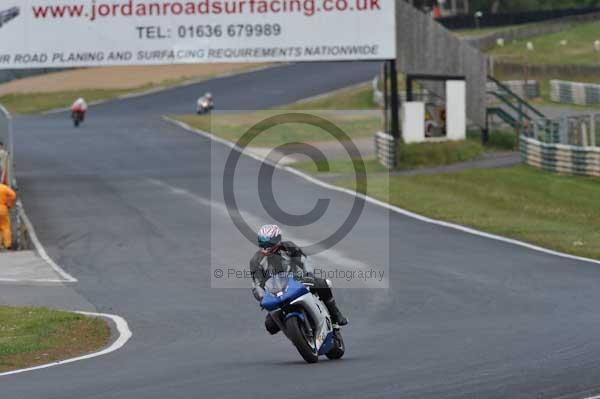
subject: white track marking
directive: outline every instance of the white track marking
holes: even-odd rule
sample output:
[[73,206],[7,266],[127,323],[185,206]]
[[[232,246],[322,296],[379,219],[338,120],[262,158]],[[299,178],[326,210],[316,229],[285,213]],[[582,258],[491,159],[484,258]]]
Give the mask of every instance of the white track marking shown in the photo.
[[24,283],[22,284],[38,283],[42,284],[47,283],[55,284],[59,283],[63,283],[67,282],[66,280],[58,279],[20,279],[4,278],[0,278],[0,283]]
[[293,174],[321,187],[347,194],[352,196],[361,198],[367,202],[372,204],[377,205],[402,215],[427,223],[445,227],[466,233],[526,248],[535,251],[555,256],[573,260],[591,263],[600,265],[600,260],[592,259],[568,254],[552,250],[521,241],[485,232],[453,223],[438,220],[426,217],[379,200],[369,196],[358,193],[352,190],[336,186],[325,182],[289,166],[283,166],[257,156],[241,148],[234,143],[211,134],[194,128],[182,122],[164,116],[163,119],[184,129],[222,144],[230,148],[256,160],[267,164],[275,168],[287,171]]
[[113,321],[119,334],[119,336],[109,347],[97,352],[65,360],[28,368],[1,373],[0,372],[0,377],[23,373],[71,363],[73,362],[85,360],[111,353],[123,347],[128,341],[132,337],[132,333],[125,319],[117,315],[89,312],[77,311],[77,313],[88,316],[106,318]]
[[[193,85],[218,79],[226,78],[238,75],[249,73],[257,72],[268,69],[282,66],[282,64],[277,64],[273,65],[268,65],[241,71],[234,71],[211,77],[206,77],[187,81],[171,86],[155,88],[140,92],[134,93],[130,93],[108,99],[96,101],[88,104],[88,108],[94,106],[100,105],[108,102],[128,99],[140,97],[165,91],[189,86]],[[43,115],[48,115],[70,111],[71,107],[65,107],[47,111],[40,113]]]
[[[26,214],[23,206],[20,200],[19,201],[20,216],[25,224],[30,237],[34,245],[36,250],[41,258],[63,279],[61,280],[35,280],[35,282],[77,282],[78,280],[66,272],[52,260],[45,250],[45,249],[38,238],[32,223]],[[10,279],[5,281],[11,281]],[[21,282],[26,282],[25,280]]]

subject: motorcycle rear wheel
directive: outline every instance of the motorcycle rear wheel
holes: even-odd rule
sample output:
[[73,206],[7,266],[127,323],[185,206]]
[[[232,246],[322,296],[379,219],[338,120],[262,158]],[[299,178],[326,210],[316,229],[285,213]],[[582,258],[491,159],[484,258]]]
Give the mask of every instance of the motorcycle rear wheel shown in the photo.
[[295,317],[292,317],[286,320],[286,331],[288,336],[295,346],[300,354],[307,363],[314,363],[318,362],[318,353],[314,347],[309,343],[309,339],[304,332],[299,318]]

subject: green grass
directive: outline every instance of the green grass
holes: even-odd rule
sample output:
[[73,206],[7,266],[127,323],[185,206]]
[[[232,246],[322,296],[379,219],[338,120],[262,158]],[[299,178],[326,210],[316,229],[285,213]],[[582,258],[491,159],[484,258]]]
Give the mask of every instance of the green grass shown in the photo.
[[518,27],[518,28],[531,24],[523,24],[521,25],[515,25],[495,27],[491,27],[476,29],[465,29],[453,31],[456,35],[463,37],[482,37],[493,34],[495,33],[513,29]]
[[[491,131],[489,135],[489,139],[488,143],[484,146],[485,151],[512,151],[516,149],[516,136],[514,131],[505,130],[500,130],[496,131]],[[467,139],[475,143],[481,143],[481,132],[467,132]]]
[[101,100],[112,99],[125,94],[137,91],[142,91],[151,88],[151,86],[146,86],[133,90],[89,90],[69,91],[50,93],[12,94],[5,95],[0,97],[0,103],[4,105],[11,113],[26,114],[38,113],[60,108],[70,107],[76,98],[83,97],[89,103]]
[[[114,99],[122,95],[139,93],[153,89],[158,89],[172,87],[190,80],[189,76],[176,79],[168,79],[159,83],[149,84],[127,89],[113,89],[109,90],[95,89],[87,89],[46,93],[19,93],[0,96],[0,104],[4,105],[11,113],[18,114],[30,114],[39,113],[62,108],[70,107],[77,98],[83,97],[88,104],[97,101]],[[207,79],[211,76],[206,76]]]
[[[569,25],[565,27],[563,31],[551,34],[537,36],[532,38],[519,40],[513,43],[509,43],[504,47],[495,47],[488,53],[501,60],[510,62],[543,65],[589,65],[596,66],[600,64],[600,52],[596,52],[593,47],[594,41],[600,39],[600,22],[592,22]],[[526,44],[530,40],[534,46],[534,51],[527,50]],[[561,47],[560,43],[563,40],[567,40],[567,45]]]
[[[311,174],[323,173],[342,174],[354,174],[355,161],[347,160],[329,160],[326,162],[318,162],[308,161],[296,162],[291,166]],[[367,173],[378,173],[385,172],[388,170],[380,164],[376,159],[363,159],[365,169]]]
[[[227,113],[198,116],[194,115],[188,115],[174,116],[174,118],[195,128],[206,131],[233,142],[237,142],[253,126],[257,123],[271,117],[286,114],[284,110],[272,110],[247,113]],[[331,141],[336,139],[322,128],[300,123],[286,123],[268,129],[247,144],[254,147],[267,147],[272,148],[280,145],[298,142],[308,142]],[[336,125],[351,138],[370,137],[381,127],[380,117],[365,115],[355,115],[347,113],[325,112],[310,112],[310,114],[319,116]]]
[[472,140],[466,140],[464,141],[453,141],[434,143],[401,144],[398,148],[398,155],[401,168],[408,169],[448,165],[453,163],[472,160],[482,155],[484,151],[483,145]]
[[[405,177],[393,176],[370,176],[368,182],[370,195],[425,216],[448,221],[536,244],[541,246],[576,255],[600,259],[600,190],[600,180],[590,178],[561,176],[525,166],[518,166],[513,168],[486,170],[470,170],[459,173]],[[353,188],[355,183],[351,180],[339,183],[345,187]]]
[[[477,158],[483,154],[484,150],[480,143],[480,136],[473,133],[467,141],[414,144],[404,144],[399,148],[401,169],[413,169],[417,168],[441,166],[459,162],[472,160]],[[295,163],[291,166],[312,174],[324,173],[339,174],[354,174],[354,163],[350,160],[329,160],[328,162],[316,163],[309,161]],[[514,149],[514,134],[503,132],[495,132],[490,137],[490,146],[484,149],[503,150],[505,151]],[[367,173],[379,173],[389,171],[374,159],[365,159],[364,161]]]
[[373,91],[370,83],[361,86],[337,91],[311,100],[299,102],[285,106],[282,108],[293,110],[323,110],[327,109],[342,110],[373,109],[381,108],[373,102]]
[[64,359],[93,351],[106,345],[110,337],[110,331],[105,322],[100,319],[88,317],[73,313],[39,308],[19,308],[0,306],[0,371],[6,371]]

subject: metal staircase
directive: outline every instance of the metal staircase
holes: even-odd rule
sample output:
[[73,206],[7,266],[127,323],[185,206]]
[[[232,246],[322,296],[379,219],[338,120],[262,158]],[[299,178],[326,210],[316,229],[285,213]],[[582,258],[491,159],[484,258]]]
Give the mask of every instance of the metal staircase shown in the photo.
[[496,85],[496,90],[488,90],[487,93],[498,100],[498,104],[487,108],[487,115],[488,121],[491,116],[497,116],[506,124],[516,129],[520,129],[525,125],[531,125],[536,121],[542,119],[546,119],[546,116],[540,111],[534,107],[527,101],[519,96],[498,80],[488,75],[488,80],[492,82]]

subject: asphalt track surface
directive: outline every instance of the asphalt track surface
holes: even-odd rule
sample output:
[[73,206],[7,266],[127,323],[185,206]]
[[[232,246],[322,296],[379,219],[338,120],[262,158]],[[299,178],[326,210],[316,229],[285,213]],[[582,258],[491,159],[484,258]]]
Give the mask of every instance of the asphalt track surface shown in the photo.
[[[372,398],[552,398],[591,396],[600,385],[600,266],[566,259],[413,220],[367,203],[354,231],[335,247],[335,252],[364,263],[389,266],[389,289],[339,289],[336,295],[352,322],[344,331],[348,352],[342,361],[306,365],[282,335],[271,337],[264,331],[262,314],[247,289],[211,289],[210,264],[245,264],[254,249],[232,226],[220,203],[220,179],[229,149],[161,121],[160,114],[189,112],[197,95],[210,88],[220,108],[236,109],[274,106],[370,78],[378,66],[374,64],[298,64],[228,78],[94,107],[82,129],[72,129],[66,113],[16,119],[18,170],[22,196],[41,239],[53,258],[80,281],[69,286],[69,297],[99,311],[119,314],[128,320],[134,337],[123,349],[103,357],[0,379],[0,398],[128,398],[349,397]],[[294,213],[309,210],[318,198],[331,198],[330,207],[321,221],[293,232],[301,239],[309,240],[345,219],[352,197],[321,188],[284,172],[276,172],[274,182],[282,208]],[[263,221],[270,220],[255,196],[260,163],[242,156],[236,177],[236,192],[241,211]],[[5,293],[11,288],[17,297],[28,288],[1,286]],[[51,297],[53,287],[41,287]]]

